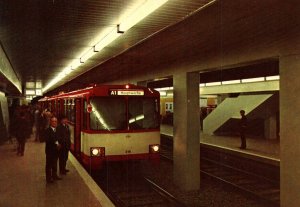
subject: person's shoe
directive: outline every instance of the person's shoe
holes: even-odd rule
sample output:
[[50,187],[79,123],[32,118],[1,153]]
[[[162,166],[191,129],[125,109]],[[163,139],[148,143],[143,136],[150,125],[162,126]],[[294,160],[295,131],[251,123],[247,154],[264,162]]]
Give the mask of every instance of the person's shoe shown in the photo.
[[70,171],[67,169],[63,170],[67,173]]
[[240,147],[240,149],[246,149],[246,147]]
[[62,178],[58,176],[54,176],[53,179],[54,180],[62,180]]
[[53,183],[54,181],[52,177],[51,179],[47,179],[46,182],[49,183]]

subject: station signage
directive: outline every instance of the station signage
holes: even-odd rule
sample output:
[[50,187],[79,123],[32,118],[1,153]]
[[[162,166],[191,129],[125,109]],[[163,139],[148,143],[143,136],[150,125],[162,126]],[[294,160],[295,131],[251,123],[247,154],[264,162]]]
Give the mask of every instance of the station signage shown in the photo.
[[143,96],[144,94],[144,90],[140,90],[128,89],[112,89],[110,90],[109,91],[109,95],[114,96]]

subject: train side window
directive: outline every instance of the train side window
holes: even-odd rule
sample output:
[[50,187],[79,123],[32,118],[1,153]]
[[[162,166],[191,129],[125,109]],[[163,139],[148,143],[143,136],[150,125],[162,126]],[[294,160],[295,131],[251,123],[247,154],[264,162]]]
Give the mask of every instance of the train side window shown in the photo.
[[72,99],[70,101],[70,115],[68,116],[70,116],[69,120],[74,123],[75,123],[75,101],[76,100]]
[[68,99],[67,102],[67,116],[68,120],[72,122],[71,117],[71,99]]

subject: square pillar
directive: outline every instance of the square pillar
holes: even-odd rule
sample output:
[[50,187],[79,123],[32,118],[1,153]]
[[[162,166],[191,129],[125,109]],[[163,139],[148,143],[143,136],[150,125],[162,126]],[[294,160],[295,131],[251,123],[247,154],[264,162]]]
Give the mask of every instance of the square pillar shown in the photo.
[[184,73],[176,74],[173,76],[174,98],[174,126],[173,130],[174,136],[174,147],[173,151],[174,161],[174,181],[179,188],[186,191],[199,190],[200,184],[200,143],[199,139],[200,135],[199,92],[199,73]]
[[276,139],[277,137],[277,122],[276,115],[275,115],[268,117],[264,122],[265,128],[264,126],[265,130],[264,130],[265,132],[265,138],[268,139]]
[[280,157],[281,161],[280,166],[280,181],[281,207],[298,207],[300,203],[300,196],[299,192],[300,186],[300,119],[300,95],[299,97],[300,85],[299,81],[300,73],[300,55],[294,55],[292,56],[280,57]]

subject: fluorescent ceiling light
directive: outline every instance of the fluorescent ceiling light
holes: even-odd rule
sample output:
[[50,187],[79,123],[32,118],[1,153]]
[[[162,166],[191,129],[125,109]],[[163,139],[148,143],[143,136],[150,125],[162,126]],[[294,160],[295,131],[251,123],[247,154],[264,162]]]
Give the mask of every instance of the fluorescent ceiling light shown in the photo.
[[83,63],[97,53],[94,51],[94,48],[90,48],[90,49],[86,51],[84,55],[80,58],[80,62]]
[[165,91],[159,91],[161,97],[162,96],[166,96],[167,94],[167,92]]
[[102,39],[94,46],[94,50],[97,52],[101,51],[101,50],[113,41],[118,38],[121,34],[122,33],[118,33],[118,30],[116,26],[113,30],[112,30]]
[[72,72],[72,67],[68,66],[69,67],[67,67],[62,71],[67,75]]
[[123,32],[128,30],[143,19],[158,8],[168,1],[169,0],[146,0],[146,1],[128,16],[125,20],[121,21],[120,25],[119,26],[119,30]]
[[36,84],[36,88],[42,88],[42,82],[41,81],[37,81]]
[[267,81],[274,80],[279,80],[280,78],[280,76],[278,75],[276,76],[267,76],[266,79]]
[[[101,39],[94,42],[98,42],[94,46],[90,46],[90,48],[86,51],[78,58],[71,63],[70,65],[63,69],[63,71],[56,77],[52,80],[48,84],[43,90],[45,92],[54,85],[70,73],[81,65],[81,63],[85,62],[95,54],[95,53],[100,51],[120,36],[122,32],[126,31],[139,22],[151,13],[168,1],[169,0],[145,0],[134,8],[136,8],[127,15],[125,19],[121,20],[119,25],[110,30],[106,33],[101,34]],[[136,2],[141,2],[140,0]]]
[[[165,87],[161,88],[156,88],[155,90],[159,91],[163,91],[172,90],[174,88],[172,87]],[[172,88],[172,89],[171,90],[171,88]]]
[[42,94],[42,90],[41,89],[36,89],[35,94],[36,95],[41,96]]
[[223,86],[224,85],[233,84],[237,84],[241,83],[241,80],[232,80],[228,81],[222,81]]
[[57,83],[67,75],[63,72],[65,71],[62,71],[62,72],[57,75],[59,76],[57,76],[53,79],[43,88],[43,92],[47,91],[47,90]]
[[173,97],[173,92],[167,92],[167,97]]
[[71,69],[73,70],[77,68],[81,65],[80,59],[78,59],[74,60],[71,64]]
[[32,100],[33,96],[26,96],[26,100]]
[[26,82],[25,86],[26,84],[26,88],[35,88],[35,82]]
[[30,90],[26,89],[25,94],[28,95],[35,95],[35,90]]
[[255,78],[243,79],[242,80],[241,79],[242,83],[246,83],[257,82],[263,81],[266,79],[264,77],[260,77],[259,78]]
[[216,86],[221,85],[221,82],[209,82],[211,83],[207,83],[204,85],[209,86]]

